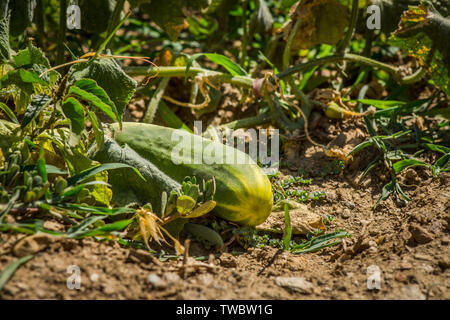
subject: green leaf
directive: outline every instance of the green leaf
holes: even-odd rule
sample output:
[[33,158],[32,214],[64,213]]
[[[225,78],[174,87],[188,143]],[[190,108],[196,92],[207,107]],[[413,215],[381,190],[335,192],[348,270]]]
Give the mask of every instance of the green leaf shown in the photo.
[[47,182],[47,175],[45,158],[44,147],[42,146],[40,150],[38,162],[37,160],[37,170],[39,174],[43,180],[44,183]]
[[206,201],[208,202],[203,203],[193,210],[186,215],[183,216],[183,218],[189,218],[189,219],[193,218],[197,218],[202,216],[210,212],[215,208],[216,204],[216,202],[212,200]]
[[67,175],[69,173],[65,170],[64,170],[52,165],[48,165],[47,163],[46,168],[46,170],[47,174]]
[[[386,100],[364,99],[358,99],[356,100],[348,100],[348,101],[361,103],[365,105],[371,105],[378,109],[383,109],[381,110],[387,109],[393,107],[401,106],[406,104],[407,103],[402,101]],[[343,99],[343,101],[345,100],[347,99]]]
[[104,140],[104,132],[100,121],[95,113],[89,110],[88,115],[91,122],[93,131],[94,131],[94,135],[98,149],[102,149],[103,148]]
[[116,107],[102,88],[98,86],[94,80],[90,79],[82,79],[75,82],[74,85],[69,88],[69,94],[75,95],[101,110],[107,115],[114,121],[121,121]]
[[0,291],[2,290],[4,286],[19,267],[23,264],[30,260],[34,257],[33,255],[29,255],[24,257],[23,257],[13,262],[6,266],[6,268],[1,272],[0,277]]
[[94,176],[99,173],[106,170],[109,170],[121,168],[130,168],[134,170],[143,181],[147,181],[146,180],[140,173],[137,169],[129,165],[121,163],[105,163],[98,166],[83,171],[78,174],[67,179],[69,187],[70,186],[72,186],[82,182],[89,178]]
[[71,74],[71,80],[79,80],[88,78],[95,80],[98,85],[104,90],[116,107],[118,116],[118,121],[121,121],[121,118],[126,106],[134,93],[137,85],[136,81],[129,77],[113,59],[101,58],[91,62],[81,63],[72,66],[70,70]]
[[445,154],[450,153],[450,148],[440,145],[430,144],[426,144],[426,145],[430,150],[438,152]]
[[3,208],[0,212],[0,224],[2,223],[4,218],[13,207],[20,195],[20,191],[18,188],[9,200],[8,202]]
[[70,119],[71,123],[71,129],[70,142],[69,142],[71,146],[76,146],[79,142],[81,138],[82,133],[85,127],[84,118],[84,110],[82,105],[75,98],[69,97],[63,102],[62,109],[64,114],[66,118]]
[[28,106],[24,116],[22,120],[21,127],[22,129],[26,127],[31,121],[35,119],[44,108],[51,100],[50,96],[43,94],[33,95],[30,105]]
[[130,208],[123,207],[115,208],[110,208],[95,206],[90,206],[82,204],[64,203],[59,203],[55,205],[53,205],[53,207],[61,209],[70,209],[83,212],[89,212],[95,214],[105,215],[109,216],[113,216],[125,213],[133,213],[137,210]]
[[406,159],[397,162],[393,164],[393,168],[395,172],[396,173],[400,173],[404,168],[414,166],[427,166],[429,165],[424,162],[419,160],[413,159]]
[[327,247],[334,246],[342,241],[329,242],[338,238],[343,238],[350,237],[350,234],[344,231],[336,231],[331,233],[312,238],[310,241],[294,246],[290,252],[298,254],[301,253],[314,252],[322,249]]
[[85,219],[79,224],[68,229],[67,233],[67,237],[71,238],[75,238],[91,231],[90,229],[89,231],[89,226],[100,220],[102,220],[106,218],[106,216],[92,216]]
[[247,76],[248,74],[242,67],[227,57],[220,54],[210,53],[199,53],[191,56],[188,61],[186,68],[186,75],[191,67],[193,62],[197,59],[202,56],[206,57],[213,62],[224,67],[231,75],[236,76],[238,75],[243,76]]
[[349,156],[366,148],[374,144],[372,140],[373,139],[368,139],[370,140],[365,141],[354,147],[348,155]]
[[190,223],[186,223],[184,227],[185,230],[197,238],[201,240],[207,241],[212,244],[216,246],[216,248],[218,248],[222,247],[224,243],[222,238],[217,232],[212,229],[202,225]]
[[129,225],[135,219],[129,219],[127,220],[122,220],[114,222],[92,230],[88,230],[83,233],[79,234],[78,234],[76,238],[82,238],[94,236],[107,235],[112,232],[117,231],[121,231]]
[[19,123],[15,115],[11,109],[5,104],[1,102],[0,103],[0,109],[3,110],[14,123],[19,124]]
[[31,44],[29,44],[28,48],[20,51],[15,55],[14,54],[13,59],[17,68],[24,67],[30,65],[41,65],[47,68],[50,68],[50,64],[48,60],[42,50],[36,47]]
[[9,17],[0,17],[0,65],[9,61],[11,57],[11,50],[9,42]]
[[380,203],[382,201],[388,198],[394,191],[395,186],[395,182],[393,181],[392,181],[388,183],[383,187],[382,192],[376,203],[374,207],[376,209]]
[[178,212],[181,216],[185,216],[186,215],[195,207],[196,203],[196,201],[191,197],[186,195],[182,195],[180,196],[179,196],[176,202],[176,207]]

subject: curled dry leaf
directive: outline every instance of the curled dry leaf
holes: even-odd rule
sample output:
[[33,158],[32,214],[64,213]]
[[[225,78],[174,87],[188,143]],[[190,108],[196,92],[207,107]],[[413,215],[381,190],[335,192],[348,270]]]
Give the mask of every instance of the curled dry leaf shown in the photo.
[[271,214],[264,223],[256,227],[257,229],[276,233],[283,233],[285,228],[284,209],[284,204],[287,204],[290,210],[289,212],[293,234],[307,234],[318,229],[326,231],[326,228],[320,215],[309,210],[306,205],[297,202],[292,200],[282,200],[275,206]]

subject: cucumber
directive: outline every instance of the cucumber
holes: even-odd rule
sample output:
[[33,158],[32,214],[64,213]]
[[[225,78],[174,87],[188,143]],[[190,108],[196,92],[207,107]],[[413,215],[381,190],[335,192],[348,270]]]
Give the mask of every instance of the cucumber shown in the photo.
[[[212,213],[222,218],[242,225],[255,226],[264,222],[271,212],[273,197],[270,181],[254,161],[246,154],[234,148],[201,137],[184,131],[150,124],[125,122],[121,131],[117,123],[110,125],[111,136],[119,146],[127,148],[129,153],[136,152],[140,158],[153,165],[148,167],[150,171],[156,170],[162,174],[157,174],[154,179],[150,178],[150,183],[163,189],[169,187],[163,180],[169,178],[178,183],[182,182],[186,176],[196,176],[199,182],[203,179],[206,181],[214,177],[216,182],[216,193],[214,199],[217,204]],[[223,163],[213,163],[214,151],[211,156],[194,147],[202,146],[203,151],[207,148],[217,148],[223,151],[222,157],[217,156],[218,160],[222,159]],[[245,164],[225,164],[227,153],[245,160]],[[144,189],[142,181],[137,184],[141,196],[147,193],[150,200],[154,191]],[[113,150],[109,150],[110,159],[120,160],[124,153],[120,156]],[[183,147],[186,152],[176,152],[180,146],[180,135],[185,138]],[[196,158],[203,159],[202,163],[193,163]],[[135,167],[142,172],[139,165]],[[204,164],[208,161],[212,164]]]

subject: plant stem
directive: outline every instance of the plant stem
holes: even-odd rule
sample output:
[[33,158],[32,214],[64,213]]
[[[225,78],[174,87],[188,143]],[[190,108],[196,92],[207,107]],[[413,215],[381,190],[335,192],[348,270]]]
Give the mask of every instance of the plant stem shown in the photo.
[[275,119],[276,114],[272,112],[269,113],[261,114],[251,117],[236,120],[220,126],[219,128],[227,128],[235,130],[235,129],[244,128],[248,128],[256,126],[273,122]]
[[397,70],[395,67],[363,56],[348,53],[344,54],[338,54],[327,57],[314,60],[304,63],[296,65],[290,68],[286,69],[276,75],[281,79],[296,73],[304,71],[318,65],[322,65],[330,63],[334,63],[342,61],[349,61],[376,68],[378,68],[388,73],[400,84],[411,83],[420,80],[423,75],[424,75],[423,71],[417,72],[412,76],[410,76],[403,78],[399,75]]
[[341,43],[338,46],[336,50],[339,53],[344,53],[349,45],[355,31],[356,26],[358,18],[359,0],[353,0],[352,3],[351,19],[349,27],[345,36]]
[[248,39],[247,20],[246,13],[248,5],[248,0],[243,0],[242,3],[242,22],[243,34],[241,46],[241,50],[240,65],[247,71],[246,61],[247,59],[247,49]]
[[63,63],[64,61],[64,45],[66,28],[67,20],[67,0],[60,0],[59,25],[58,44],[57,51],[56,64],[59,65]]
[[148,105],[148,107],[145,115],[143,121],[145,123],[152,123],[162,97],[167,86],[169,82],[170,78],[163,78],[157,88]]
[[[108,35],[112,33],[115,27],[116,26],[117,26],[120,21],[120,15],[123,9],[123,8],[125,1],[126,0],[118,0],[115,7],[113,12],[111,16],[108,24],[107,33]],[[110,47],[110,43],[109,42],[108,47]]]
[[[162,66],[157,68],[153,67],[147,68],[149,67],[130,66],[132,67],[123,67],[124,71],[130,76],[151,76],[155,75],[159,72],[158,77],[185,77],[186,75],[186,67]],[[253,78],[242,76],[234,76],[227,74],[211,70],[200,68],[190,68],[187,74],[187,76],[194,76],[198,74],[203,74],[206,76],[215,76],[219,82],[232,84],[246,88],[253,88]]]
[[[296,98],[300,101],[302,109],[306,116],[308,118],[311,111],[311,105],[307,97],[299,88],[296,84],[292,76],[287,76],[287,81],[290,87]],[[299,29],[301,24],[301,19],[298,19],[296,22],[289,35],[283,55],[283,68],[286,69],[288,68],[290,63],[292,46],[295,36]],[[302,123],[305,122],[303,118],[299,121]]]

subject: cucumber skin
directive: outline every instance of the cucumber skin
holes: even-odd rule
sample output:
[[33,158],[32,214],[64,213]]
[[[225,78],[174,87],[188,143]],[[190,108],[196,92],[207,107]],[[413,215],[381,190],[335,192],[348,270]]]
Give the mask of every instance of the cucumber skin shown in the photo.
[[[125,122],[121,131],[117,123],[110,125],[113,139],[121,146],[127,145],[135,151],[143,158],[155,165],[163,173],[179,183],[187,176],[196,176],[198,180],[208,180],[214,177],[216,181],[216,193],[214,199],[217,204],[212,213],[222,218],[242,225],[255,226],[264,222],[271,212],[273,201],[273,196],[270,181],[248,155],[228,146],[202,138],[201,136],[170,128],[141,123],[129,123]],[[172,136],[178,133],[188,137],[191,142],[190,149],[194,157],[193,146],[201,144],[203,149],[213,144],[217,147],[224,148],[224,163],[226,152],[234,152],[245,158],[247,164],[187,164],[188,155],[177,155],[174,159],[181,164],[175,164],[172,160],[172,150],[178,145],[180,141],[173,141]]]

